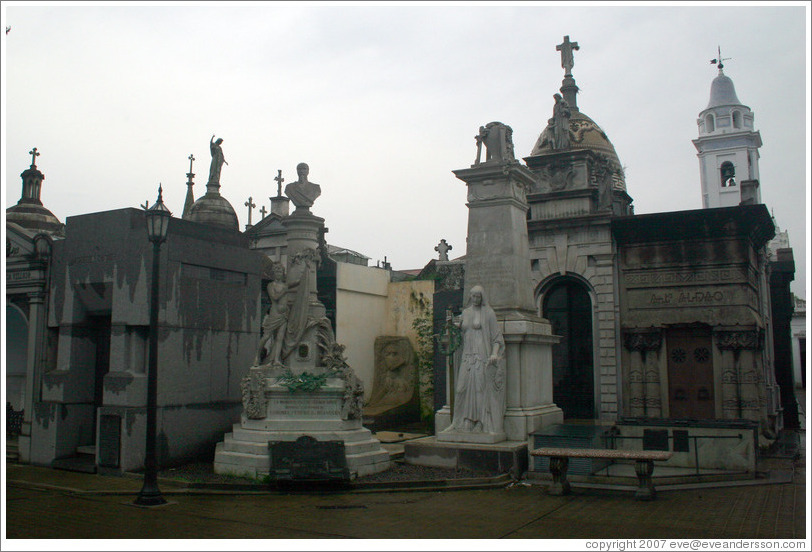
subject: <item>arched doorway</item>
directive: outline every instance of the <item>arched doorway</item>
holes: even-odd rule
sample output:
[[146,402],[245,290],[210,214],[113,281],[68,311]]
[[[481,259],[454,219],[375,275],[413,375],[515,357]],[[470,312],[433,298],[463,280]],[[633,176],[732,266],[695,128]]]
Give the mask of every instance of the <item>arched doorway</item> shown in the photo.
[[25,402],[25,392],[27,373],[28,322],[25,316],[15,305],[6,304],[6,377],[7,403],[4,407],[8,417],[7,429],[8,433],[18,434]]
[[592,321],[592,306],[588,291],[582,283],[567,277],[556,282],[545,293],[542,308],[542,316],[551,323],[553,334],[561,336],[560,342],[552,347],[553,365],[553,397],[555,404],[563,410],[565,419],[594,419],[595,415]]

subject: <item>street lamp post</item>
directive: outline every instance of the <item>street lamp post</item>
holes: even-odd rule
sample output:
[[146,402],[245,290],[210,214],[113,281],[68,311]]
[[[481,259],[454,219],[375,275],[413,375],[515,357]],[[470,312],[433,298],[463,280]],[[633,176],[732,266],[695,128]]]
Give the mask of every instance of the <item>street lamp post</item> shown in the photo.
[[146,442],[143,486],[135,501],[135,505],[148,506],[158,506],[166,503],[158,486],[157,478],[156,440],[157,420],[157,348],[159,276],[160,245],[166,240],[169,221],[171,214],[162,201],[162,190],[159,184],[159,192],[157,202],[145,212],[148,238],[153,245],[153,255],[151,289],[148,374],[147,385]]

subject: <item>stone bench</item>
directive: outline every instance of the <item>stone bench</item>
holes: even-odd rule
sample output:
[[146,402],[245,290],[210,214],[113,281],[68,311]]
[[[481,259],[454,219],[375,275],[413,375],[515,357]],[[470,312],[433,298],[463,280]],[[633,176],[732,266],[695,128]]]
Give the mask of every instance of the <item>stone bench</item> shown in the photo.
[[654,500],[656,493],[652,480],[653,461],[665,461],[671,458],[674,453],[666,451],[642,451],[607,449],[553,448],[549,447],[535,449],[530,452],[531,456],[544,457],[550,457],[550,469],[553,479],[548,491],[552,495],[558,496],[571,493],[571,489],[567,477],[567,470],[569,458],[593,458],[617,460],[635,460],[635,469],[639,483],[639,487],[635,493],[635,498],[639,500]]

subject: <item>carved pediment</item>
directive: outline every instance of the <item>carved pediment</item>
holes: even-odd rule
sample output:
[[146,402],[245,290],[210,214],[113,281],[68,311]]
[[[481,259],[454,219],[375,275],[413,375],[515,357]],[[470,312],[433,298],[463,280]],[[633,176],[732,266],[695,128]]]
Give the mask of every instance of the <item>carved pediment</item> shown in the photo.
[[33,255],[35,251],[33,238],[33,234],[16,224],[8,222],[6,226],[7,230],[6,245],[6,258],[19,257],[29,257]]

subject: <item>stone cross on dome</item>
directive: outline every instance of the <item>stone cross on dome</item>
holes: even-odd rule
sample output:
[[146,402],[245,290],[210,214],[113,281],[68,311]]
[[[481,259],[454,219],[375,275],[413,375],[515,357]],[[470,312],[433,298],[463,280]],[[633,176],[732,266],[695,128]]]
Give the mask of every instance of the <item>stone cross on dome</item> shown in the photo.
[[572,76],[572,69],[574,65],[574,61],[573,50],[579,50],[579,46],[577,42],[570,42],[568,34],[566,35],[562,44],[556,45],[556,50],[561,52],[561,59],[562,66],[565,70],[565,76]]
[[285,179],[282,176],[282,171],[278,169],[278,175],[274,179],[278,184],[278,192],[277,197],[281,197],[282,195],[282,183]]
[[36,157],[40,155],[40,153],[38,152],[36,147],[34,147],[32,151],[29,152],[30,155],[32,155],[32,160],[31,167],[29,168],[35,169],[36,167],[35,160],[36,162]]
[[251,218],[252,216],[252,209],[256,207],[255,203],[253,203],[253,199],[249,196],[248,200],[244,205],[249,208],[248,209],[248,221],[247,225],[248,227],[252,226]]

